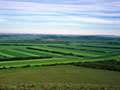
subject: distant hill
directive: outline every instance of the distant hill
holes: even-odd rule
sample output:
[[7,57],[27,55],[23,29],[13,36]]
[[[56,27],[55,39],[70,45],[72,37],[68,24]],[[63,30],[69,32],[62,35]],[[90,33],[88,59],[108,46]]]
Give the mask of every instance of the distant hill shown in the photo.
[[104,41],[109,43],[113,43],[114,41],[114,45],[116,43],[120,43],[117,41],[120,41],[120,37],[118,36],[104,36],[106,35],[102,36],[104,35],[98,36],[97,35],[95,36],[96,35],[91,36],[93,35],[89,36],[91,35],[87,36],[81,35],[82,36],[78,35],[74,36],[76,35],[50,35],[36,34],[38,35],[32,34],[0,34],[0,42],[34,42],[38,43],[43,42],[49,42],[47,41],[52,42],[76,42],[80,41],[83,42],[96,41],[94,42],[100,41],[98,42],[102,41],[102,42]]

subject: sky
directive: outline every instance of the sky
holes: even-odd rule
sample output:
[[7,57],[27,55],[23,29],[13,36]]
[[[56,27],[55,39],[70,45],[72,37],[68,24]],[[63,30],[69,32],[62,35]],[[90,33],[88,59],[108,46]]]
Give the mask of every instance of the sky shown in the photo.
[[120,0],[0,0],[0,33],[20,33],[47,34],[65,34],[84,35],[119,35],[120,37]]

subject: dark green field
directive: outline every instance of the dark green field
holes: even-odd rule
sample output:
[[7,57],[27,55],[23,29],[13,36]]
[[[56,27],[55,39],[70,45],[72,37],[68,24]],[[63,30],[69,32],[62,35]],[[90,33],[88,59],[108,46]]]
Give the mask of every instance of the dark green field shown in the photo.
[[0,89],[3,90],[19,90],[18,88],[22,88],[21,90],[120,90],[120,86],[119,88],[120,82],[120,37],[110,36],[72,36],[52,35],[0,35]]

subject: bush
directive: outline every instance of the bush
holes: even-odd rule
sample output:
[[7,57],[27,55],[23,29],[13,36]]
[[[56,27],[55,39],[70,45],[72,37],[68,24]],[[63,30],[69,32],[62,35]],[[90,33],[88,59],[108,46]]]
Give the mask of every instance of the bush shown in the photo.
[[72,65],[79,66],[87,67],[92,68],[100,69],[109,70],[116,71],[120,71],[120,61],[114,60],[105,60],[103,61],[104,60],[100,61],[88,62],[82,62],[72,63]]

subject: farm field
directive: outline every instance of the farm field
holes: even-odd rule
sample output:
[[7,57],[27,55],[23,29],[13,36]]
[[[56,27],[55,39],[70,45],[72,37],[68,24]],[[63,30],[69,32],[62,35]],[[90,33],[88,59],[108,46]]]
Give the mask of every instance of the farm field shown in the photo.
[[[43,88],[41,89],[44,90],[60,90],[57,88],[59,85],[68,85],[64,87],[68,86],[68,90],[81,90],[83,84],[83,90],[86,90],[85,86],[91,87],[91,89],[89,90],[99,90],[98,88],[102,88],[100,90],[120,90],[119,86],[120,84],[120,39],[119,37],[105,36],[73,36],[41,35],[0,35],[0,86],[4,88],[4,87],[8,87],[13,88],[16,90],[16,85],[19,85],[19,83],[25,84],[30,83],[37,85],[37,86],[33,87],[39,88],[40,84],[40,83],[47,84],[48,84],[48,85],[47,89]],[[58,84],[55,89],[51,89],[54,85],[53,84]],[[49,84],[53,85],[53,86],[49,86]],[[73,85],[73,88],[69,87]],[[67,90],[66,89],[63,88],[63,90]],[[92,88],[96,88],[97,89],[92,89]],[[70,86],[67,84],[71,84]],[[21,89],[19,90],[23,90],[25,89]]]

